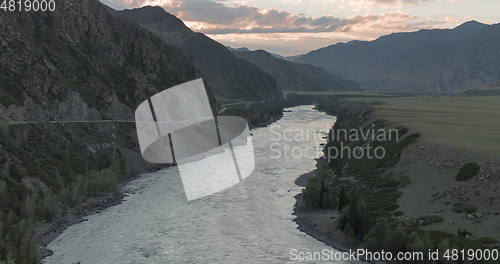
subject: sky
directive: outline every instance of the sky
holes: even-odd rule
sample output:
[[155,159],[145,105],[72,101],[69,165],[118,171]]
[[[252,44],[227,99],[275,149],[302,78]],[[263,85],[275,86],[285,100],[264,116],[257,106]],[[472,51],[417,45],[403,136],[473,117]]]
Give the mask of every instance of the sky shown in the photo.
[[352,40],[373,40],[381,36],[397,32],[408,32],[422,29],[453,28],[467,21],[474,20],[488,24],[500,23],[500,0],[100,0],[104,3],[116,9],[135,8],[148,5],[162,6],[166,11],[182,19],[186,25],[195,31],[204,33],[213,39],[233,48],[247,47],[253,50],[262,49],[285,56],[302,54],[323,47]]

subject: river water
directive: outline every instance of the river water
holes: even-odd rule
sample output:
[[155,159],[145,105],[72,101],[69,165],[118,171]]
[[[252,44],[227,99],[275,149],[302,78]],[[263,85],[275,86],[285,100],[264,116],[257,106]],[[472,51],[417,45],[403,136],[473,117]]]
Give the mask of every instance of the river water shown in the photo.
[[329,247],[297,229],[292,213],[295,202],[294,196],[302,191],[294,182],[301,175],[315,168],[315,159],[321,155],[321,144],[328,128],[333,124],[334,118],[317,111],[311,106],[301,106],[290,109],[282,119],[268,127],[252,130],[256,167],[252,175],[239,184],[225,191],[198,200],[187,202],[178,171],[174,168],[144,175],[126,186],[125,191],[128,195],[124,203],[88,217],[88,221],[70,227],[48,246],[55,254],[45,260],[49,264],[66,264],[79,263],[83,264],[218,263],[300,263],[290,260],[292,249],[309,252],[320,251]]

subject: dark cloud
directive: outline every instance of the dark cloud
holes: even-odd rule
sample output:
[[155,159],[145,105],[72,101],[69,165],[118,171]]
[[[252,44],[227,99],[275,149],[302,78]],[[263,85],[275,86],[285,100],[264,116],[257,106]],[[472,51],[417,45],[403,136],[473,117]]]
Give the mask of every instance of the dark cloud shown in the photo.
[[329,16],[314,18],[294,14],[284,11],[269,9],[260,9],[255,7],[239,5],[231,5],[226,2],[221,2],[209,0],[173,0],[163,5],[167,11],[176,15],[185,21],[198,22],[202,23],[207,26],[200,30],[205,33],[214,34],[243,33],[279,33],[302,32],[327,32],[336,30],[345,25],[343,20]]
[[212,24],[237,24],[242,23],[251,18],[257,16],[258,9],[254,7],[244,6],[227,6],[224,3],[207,0],[176,0],[164,5],[164,8],[168,11],[181,17],[182,19],[190,21],[199,21]]

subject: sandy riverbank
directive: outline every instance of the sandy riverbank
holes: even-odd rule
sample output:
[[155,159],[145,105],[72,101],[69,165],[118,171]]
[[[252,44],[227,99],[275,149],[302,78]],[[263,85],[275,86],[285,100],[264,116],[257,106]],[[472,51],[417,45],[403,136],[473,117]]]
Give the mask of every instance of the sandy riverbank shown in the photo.
[[[354,247],[353,243],[350,243],[343,233],[337,228],[337,221],[341,214],[338,210],[323,210],[306,208],[303,198],[303,194],[299,194],[295,196],[296,200],[296,203],[293,214],[296,218],[293,221],[297,223],[299,230],[336,249],[344,251]],[[316,169],[299,177],[296,181],[297,185],[305,188],[309,179],[315,175]]]
[[[428,216],[434,216],[441,217],[444,221],[421,226],[425,229],[441,231],[456,235],[459,229],[466,230],[471,233],[470,239],[478,239],[482,237],[490,237],[500,240],[500,231],[497,227],[500,220],[500,160],[495,157],[466,151],[430,142],[424,136],[403,150],[400,161],[384,173],[393,177],[407,177],[408,184],[400,189],[402,194],[398,201],[399,208],[395,210],[401,213],[399,217],[402,221],[415,222],[420,218]],[[303,201],[303,194],[296,195],[297,200],[294,212],[295,220],[300,230],[333,247],[342,250],[357,248],[336,225],[341,213],[336,210],[323,210],[306,208]],[[459,182],[455,178],[460,168],[468,162],[476,162],[481,165],[480,173],[467,182]],[[458,203],[466,204],[476,207],[477,211],[473,213],[457,212],[453,210],[453,206]],[[304,187],[315,172],[311,172],[300,177],[297,181],[297,185]]]

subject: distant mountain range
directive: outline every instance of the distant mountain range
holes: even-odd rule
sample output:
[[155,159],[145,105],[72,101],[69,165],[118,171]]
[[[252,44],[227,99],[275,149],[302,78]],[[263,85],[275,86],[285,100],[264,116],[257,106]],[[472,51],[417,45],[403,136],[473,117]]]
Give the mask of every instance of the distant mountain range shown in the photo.
[[263,51],[252,51],[247,48],[232,49],[224,46],[200,33],[196,33],[189,29],[181,20],[165,11],[163,8],[147,6],[142,8],[129,10],[117,11],[116,14],[137,23],[161,37],[164,41],[183,50],[191,59],[206,81],[209,87],[213,88],[218,98],[227,99],[268,100],[278,99],[281,95],[277,92],[284,90],[355,90],[360,89],[356,82],[343,80],[328,73],[322,69],[314,66],[289,62],[283,57]]
[[346,43],[341,43],[314,51],[296,58],[296,62],[307,63],[321,67],[327,71],[338,75],[343,78],[355,80],[365,90],[379,90],[403,92],[429,92],[444,93],[474,88],[495,83],[500,79],[500,24],[486,25],[472,20],[453,29],[422,30],[417,32],[391,34],[372,41],[353,41]]
[[162,7],[156,7],[149,6],[130,10],[115,11],[116,15],[134,22],[151,31],[163,39],[167,44],[178,47],[184,51],[194,64],[201,74],[209,87],[214,90],[217,97],[221,100],[228,99],[263,101],[275,100],[281,98],[281,92],[277,89],[275,80],[268,74],[253,64],[245,60],[237,58],[226,47],[202,34],[193,32],[178,18],[168,13]]
[[333,75],[318,67],[306,64],[290,62],[280,58],[276,55],[267,52],[262,50],[252,51],[246,48],[242,48],[238,49],[232,49],[232,52],[238,57],[249,61],[258,66],[273,77],[276,81],[279,90],[309,91],[344,90],[361,90],[360,86],[356,83],[354,81],[344,80]]

